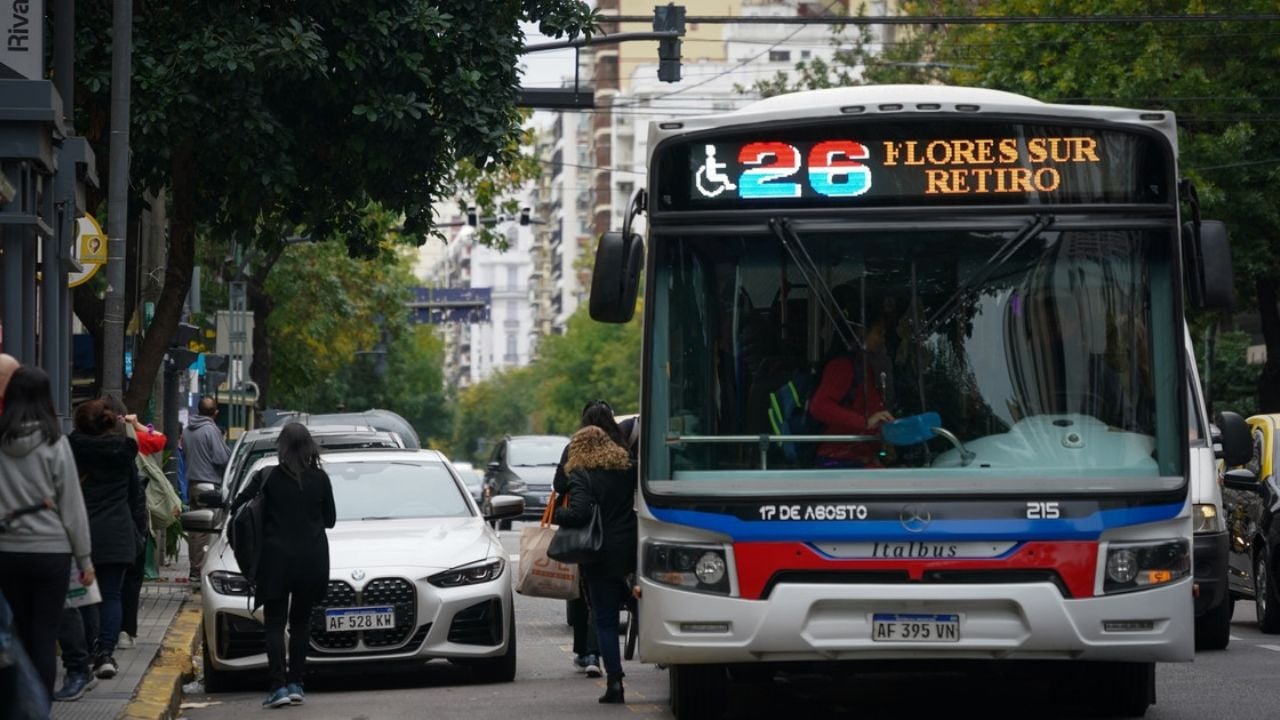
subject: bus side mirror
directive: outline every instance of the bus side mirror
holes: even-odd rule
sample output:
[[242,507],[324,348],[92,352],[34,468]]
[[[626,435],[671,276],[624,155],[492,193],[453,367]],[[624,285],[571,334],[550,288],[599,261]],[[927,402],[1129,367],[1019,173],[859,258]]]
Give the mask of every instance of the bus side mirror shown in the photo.
[[1251,460],[1253,452],[1253,445],[1251,433],[1248,424],[1242,416],[1233,412],[1225,411],[1218,414],[1214,422],[1221,431],[1222,457],[1226,468],[1235,468],[1246,464]]
[[596,252],[589,303],[589,314],[595,321],[613,323],[627,323],[633,318],[639,289],[640,275],[643,266],[644,242],[638,234],[625,235],[618,232],[607,232],[601,236]]
[[1197,228],[1195,223],[1186,223],[1183,229],[1184,263],[1193,303],[1203,310],[1228,310],[1234,308],[1234,282],[1229,237],[1225,224],[1215,220],[1202,220]]

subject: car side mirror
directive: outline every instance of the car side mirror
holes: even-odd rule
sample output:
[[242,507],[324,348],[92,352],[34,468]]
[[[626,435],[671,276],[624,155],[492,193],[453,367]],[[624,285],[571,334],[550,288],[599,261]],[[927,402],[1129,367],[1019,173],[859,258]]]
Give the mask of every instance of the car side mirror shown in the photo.
[[1253,444],[1249,426],[1243,417],[1236,413],[1227,410],[1218,414],[1213,423],[1221,430],[1222,458],[1227,468],[1239,467],[1249,462],[1253,453]]
[[218,522],[216,510],[210,509],[198,509],[182,513],[181,518],[182,527],[186,532],[213,534],[221,533],[222,525]]
[[1250,470],[1242,468],[1237,468],[1226,472],[1224,476],[1224,483],[1225,487],[1236,490],[1258,493],[1262,491],[1262,486],[1258,483],[1257,478],[1254,472]]
[[484,517],[486,521],[500,520],[517,517],[523,514],[525,505],[524,497],[510,495],[496,495],[489,498],[489,512]]

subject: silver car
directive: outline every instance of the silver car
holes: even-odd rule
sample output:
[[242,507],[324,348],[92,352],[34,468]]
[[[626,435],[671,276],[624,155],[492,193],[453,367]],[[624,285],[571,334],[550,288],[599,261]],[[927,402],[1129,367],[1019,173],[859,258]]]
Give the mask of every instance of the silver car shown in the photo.
[[[523,513],[523,499],[507,496],[492,499],[492,515],[486,518],[440,452],[425,450],[380,450],[326,454],[321,461],[332,482],[338,522],[328,533],[330,549],[330,580],[326,597],[313,609],[311,646],[307,661],[316,665],[381,662],[419,662],[441,658],[473,666],[479,680],[512,681],[516,666],[516,643],[512,593],[512,569],[503,546],[489,522]],[[212,693],[227,689],[237,674],[267,667],[262,610],[252,611],[251,588],[239,571],[218,511],[196,510],[184,514],[184,526],[191,531],[217,533],[209,545],[201,584],[203,612],[203,659],[206,689]],[[277,464],[273,455],[256,461],[237,491],[244,491],[253,475]]]

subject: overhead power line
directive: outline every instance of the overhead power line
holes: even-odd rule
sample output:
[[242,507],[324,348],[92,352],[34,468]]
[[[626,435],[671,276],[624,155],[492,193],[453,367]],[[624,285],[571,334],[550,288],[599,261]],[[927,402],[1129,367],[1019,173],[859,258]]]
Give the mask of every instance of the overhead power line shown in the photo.
[[[1234,22],[1265,22],[1280,21],[1280,13],[1261,14],[1195,14],[1177,15],[1159,14],[1137,15],[1098,15],[1088,16],[1066,15],[920,16],[686,16],[687,24],[759,24],[776,25],[787,24],[810,25],[973,25],[996,24],[1109,24]],[[601,16],[602,22],[619,22],[652,23],[652,16],[628,16]]]

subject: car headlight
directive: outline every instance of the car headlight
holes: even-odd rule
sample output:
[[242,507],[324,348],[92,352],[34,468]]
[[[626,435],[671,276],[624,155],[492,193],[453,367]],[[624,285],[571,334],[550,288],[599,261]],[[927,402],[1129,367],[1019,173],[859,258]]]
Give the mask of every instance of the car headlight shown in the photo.
[[1107,594],[1122,593],[1167,584],[1188,576],[1190,572],[1190,549],[1187,540],[1171,540],[1140,543],[1110,543],[1107,548],[1103,592]]
[[215,592],[222,595],[241,596],[248,596],[252,594],[252,586],[244,576],[238,573],[219,570],[208,574],[210,585]]
[[729,570],[724,548],[719,546],[701,546],[660,543],[645,543],[643,571],[644,576],[655,582],[696,591],[728,595],[730,591]]
[[1213,533],[1225,531],[1224,519],[1214,504],[1196,504],[1193,508],[1194,533]]
[[455,587],[490,582],[500,577],[505,566],[505,560],[501,558],[494,558],[451,569],[428,577],[428,582],[439,587]]

